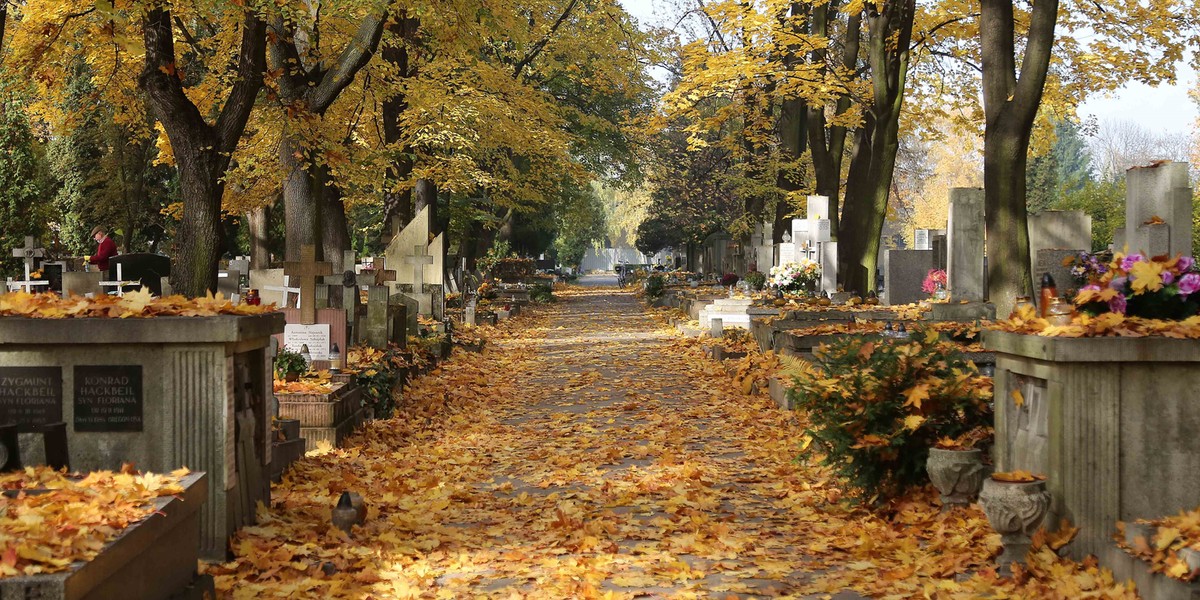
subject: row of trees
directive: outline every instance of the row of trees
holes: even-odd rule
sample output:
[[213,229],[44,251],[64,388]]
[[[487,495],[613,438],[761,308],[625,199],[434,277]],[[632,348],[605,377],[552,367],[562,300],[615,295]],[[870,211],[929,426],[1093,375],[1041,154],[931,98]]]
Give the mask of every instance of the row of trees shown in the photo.
[[[1173,79],[1173,65],[1200,42],[1196,28],[1200,7],[1185,1],[1142,3],[1058,0],[961,2],[954,0],[847,0],[742,2],[734,0],[712,0],[682,11],[678,18],[691,23],[694,41],[683,46],[676,76],[658,126],[686,137],[687,146],[706,153],[688,153],[686,163],[676,168],[669,163],[653,177],[660,185],[689,185],[698,197],[716,186],[739,206],[721,223],[736,235],[747,235],[754,223],[774,219],[778,224],[802,211],[802,196],[812,193],[827,195],[840,210],[831,215],[839,244],[841,278],[849,290],[872,288],[881,232],[897,191],[894,179],[902,138],[935,139],[947,129],[982,136],[991,296],[1002,301],[1027,290],[1031,284],[1026,227],[1027,159],[1031,142],[1053,137],[1053,122],[1073,119],[1075,106],[1089,95],[1135,80],[1152,84]],[[675,206],[657,201],[651,218],[671,222]],[[688,176],[702,171],[719,157],[718,182]],[[671,227],[646,228],[648,236]]]
[[[576,249],[596,220],[601,201],[590,181],[630,182],[638,179],[636,119],[650,111],[653,100],[645,69],[649,42],[615,0],[509,0],[484,6],[470,0],[434,2],[387,0],[213,0],[185,4],[142,1],[29,0],[0,2],[7,10],[3,46],[6,114],[19,112],[42,146],[99,134],[97,152],[88,154],[83,143],[66,142],[73,157],[52,194],[71,198],[60,205],[59,221],[106,222],[132,230],[174,215],[173,231],[176,290],[193,295],[212,289],[230,215],[246,215],[255,258],[264,260],[275,205],[282,205],[287,257],[295,260],[303,244],[315,244],[335,263],[362,231],[377,232],[376,249],[424,206],[435,212],[436,229],[449,229],[469,256],[496,236],[535,230],[543,250],[558,231],[565,232],[564,249]],[[129,165],[128,218],[114,213],[122,204],[96,197],[86,181],[67,184],[66,175],[119,173],[114,161]],[[85,203],[106,208],[88,212]]]

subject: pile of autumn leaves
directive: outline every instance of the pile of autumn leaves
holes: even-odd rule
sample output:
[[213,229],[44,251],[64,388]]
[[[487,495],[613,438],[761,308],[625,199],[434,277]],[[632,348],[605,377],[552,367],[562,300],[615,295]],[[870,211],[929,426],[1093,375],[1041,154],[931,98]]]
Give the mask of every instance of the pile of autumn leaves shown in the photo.
[[138,291],[126,293],[122,296],[103,295],[93,298],[72,295],[64,298],[53,294],[18,292],[0,294],[0,316],[52,319],[79,318],[141,318],[174,316],[199,317],[222,315],[254,315],[276,311],[275,305],[260,305],[234,304],[228,299],[219,294],[215,296],[210,292],[206,297],[188,298],[178,295],[155,297],[146,287]]
[[166,475],[140,474],[128,469],[120,473],[100,471],[77,477],[58,472],[46,467],[27,467],[21,471],[0,475],[0,541],[0,577],[53,573],[67,570],[73,562],[93,560],[107,543],[119,536],[128,526],[146,518],[155,512],[154,499],[183,493],[179,480],[189,472],[185,468]]

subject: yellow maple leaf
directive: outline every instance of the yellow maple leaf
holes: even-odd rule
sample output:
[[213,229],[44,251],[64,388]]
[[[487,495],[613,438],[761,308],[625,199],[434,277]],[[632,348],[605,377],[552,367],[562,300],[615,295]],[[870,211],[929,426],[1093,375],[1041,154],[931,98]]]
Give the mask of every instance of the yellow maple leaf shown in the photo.
[[1012,398],[1016,407],[1022,407],[1025,402],[1023,395],[1019,389],[1013,389],[1010,395]]
[[1151,261],[1141,261],[1134,264],[1130,270],[1131,282],[1131,286],[1135,293],[1153,292],[1162,289],[1163,285],[1161,275],[1163,271],[1163,264]]
[[929,384],[921,383],[911,388],[904,393],[906,399],[903,406],[911,406],[917,409],[920,409],[923,401],[929,399]]
[[920,427],[926,420],[926,418],[920,415],[910,415],[904,418],[904,426],[906,429],[914,431]]

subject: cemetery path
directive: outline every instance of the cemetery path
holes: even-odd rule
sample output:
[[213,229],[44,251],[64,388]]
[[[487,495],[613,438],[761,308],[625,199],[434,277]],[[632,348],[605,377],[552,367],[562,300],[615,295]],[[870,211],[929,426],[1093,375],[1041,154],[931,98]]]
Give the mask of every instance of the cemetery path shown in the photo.
[[[947,577],[981,560],[983,532],[969,527],[961,542],[981,549],[934,547],[925,531],[947,528],[931,502],[905,510],[888,523],[838,502],[841,493],[822,470],[795,462],[801,431],[796,415],[775,409],[766,397],[745,395],[718,363],[703,357],[699,345],[661,328],[632,295],[601,288],[575,288],[561,302],[504,323],[483,355],[462,353],[413,385],[397,418],[372,423],[345,448],[309,454],[273,490],[273,507],[232,539],[233,562],[209,567],[223,596],[238,598],[465,598],[469,597],[604,598],[728,597],[861,598],[847,589],[890,592],[904,598],[921,592],[924,583],[910,576],[917,570]],[[368,521],[349,537],[329,525],[330,509],[343,490],[360,491],[369,507]]]

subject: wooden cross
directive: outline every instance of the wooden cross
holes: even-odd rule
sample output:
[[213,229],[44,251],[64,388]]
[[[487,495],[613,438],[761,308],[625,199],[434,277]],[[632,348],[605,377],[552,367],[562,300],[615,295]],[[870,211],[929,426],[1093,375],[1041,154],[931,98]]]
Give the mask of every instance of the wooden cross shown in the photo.
[[433,256],[428,255],[426,246],[422,244],[418,244],[414,246],[414,254],[403,259],[404,262],[413,266],[413,293],[420,293],[424,291],[424,265],[432,264],[436,261]]
[[24,247],[12,248],[12,256],[23,259],[26,265],[26,280],[28,280],[29,271],[33,270],[35,266],[35,258],[43,258],[45,255],[45,249],[35,247],[34,240],[34,236],[25,236],[25,243]]
[[387,286],[389,282],[393,282],[397,280],[397,272],[394,270],[389,270],[385,269],[385,257],[376,257],[373,262],[374,268],[374,280],[373,284],[377,286]]
[[307,325],[316,323],[316,283],[318,277],[329,275],[333,272],[331,262],[317,262],[315,256],[315,245],[303,245],[301,249],[301,261],[289,261],[284,263],[284,273],[289,277],[298,277],[300,281],[300,298],[299,303],[301,315],[301,323]]
[[9,278],[7,284],[10,290],[18,289],[23,287],[27,293],[33,293],[32,286],[50,286],[50,282],[42,280],[32,280],[30,276],[30,266],[27,262],[24,267],[25,279],[22,281],[15,281]]

